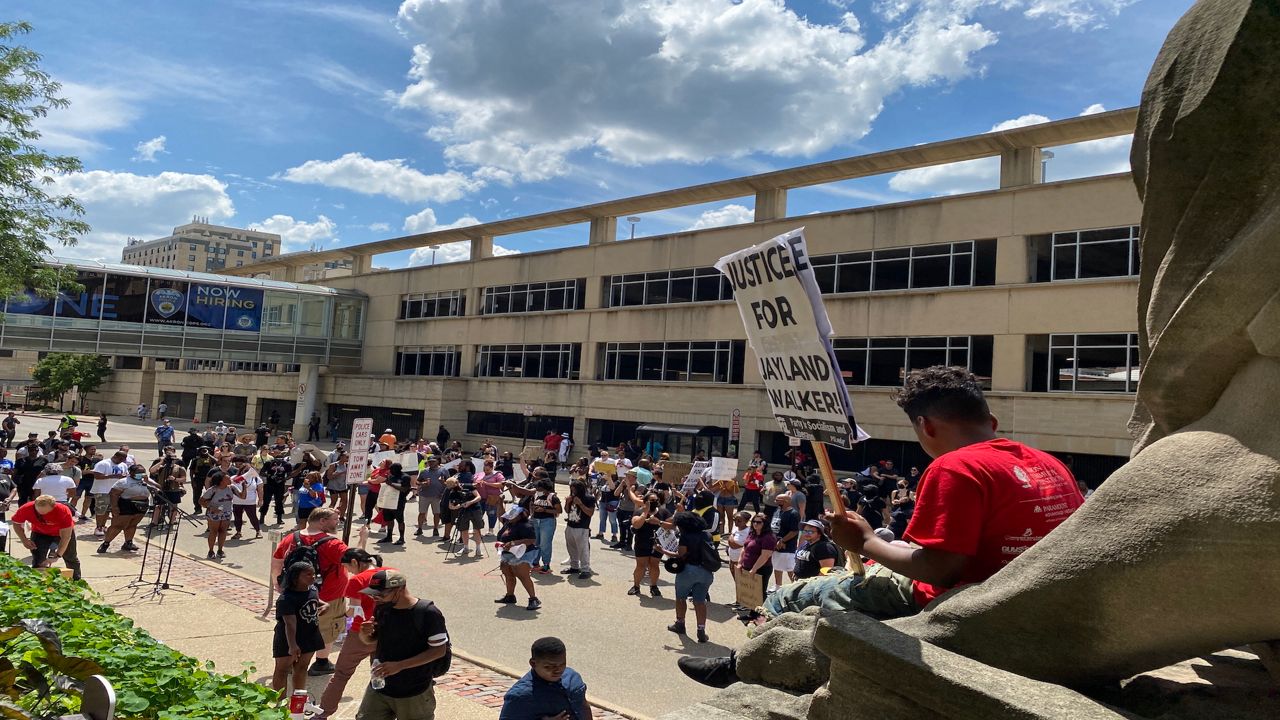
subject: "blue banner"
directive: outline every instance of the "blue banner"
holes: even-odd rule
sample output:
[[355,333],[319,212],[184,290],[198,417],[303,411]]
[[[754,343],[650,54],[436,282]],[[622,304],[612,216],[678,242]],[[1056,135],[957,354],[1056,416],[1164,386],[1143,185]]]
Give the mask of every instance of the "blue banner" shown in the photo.
[[188,291],[186,312],[188,326],[205,328],[255,332],[260,331],[262,306],[264,297],[263,290],[257,289],[192,283]]

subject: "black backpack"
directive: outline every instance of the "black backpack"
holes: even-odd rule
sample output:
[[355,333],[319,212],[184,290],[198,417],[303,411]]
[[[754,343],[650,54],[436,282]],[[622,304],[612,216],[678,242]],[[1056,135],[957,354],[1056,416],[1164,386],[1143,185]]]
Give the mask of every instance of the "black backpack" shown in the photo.
[[718,571],[722,568],[723,564],[722,560],[715,545],[704,535],[697,547],[697,552],[700,553],[699,560],[699,565],[708,571],[714,573]]
[[337,539],[332,536],[327,536],[312,544],[303,543],[301,532],[296,530],[293,534],[293,545],[286,554],[281,572],[277,578],[278,587],[285,588],[286,576],[289,568],[296,563],[303,562],[310,564],[315,572],[315,587],[319,588],[323,581],[318,550],[326,542]]

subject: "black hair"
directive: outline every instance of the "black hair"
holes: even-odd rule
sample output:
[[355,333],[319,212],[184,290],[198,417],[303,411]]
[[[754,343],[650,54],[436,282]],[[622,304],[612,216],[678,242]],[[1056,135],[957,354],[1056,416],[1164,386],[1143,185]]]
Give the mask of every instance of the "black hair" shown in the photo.
[[301,573],[305,571],[314,571],[315,569],[310,562],[300,561],[292,564],[286,570],[285,581],[283,587],[287,590],[293,590],[295,582]]
[[531,648],[531,658],[536,660],[539,659],[547,659],[563,657],[568,653],[565,644],[559,638],[553,637],[544,637],[534,641]]
[[685,511],[681,511],[676,513],[673,519],[673,523],[682,536],[701,532],[706,530],[706,525],[701,517],[694,513]]
[[376,567],[382,567],[383,563],[383,559],[381,555],[371,554],[363,549],[356,547],[350,547],[342,555],[340,562],[344,563],[351,562],[358,562],[362,564],[369,563]]
[[403,473],[403,469],[400,463],[393,463],[388,467],[390,473],[398,475]]
[[702,490],[695,495],[693,501],[694,508],[698,510],[713,506],[715,502],[715,494],[708,490]]
[[928,416],[956,422],[986,423],[990,416],[990,410],[977,377],[966,369],[958,367],[934,366],[910,372],[903,387],[895,391],[894,398],[913,423],[921,416]]

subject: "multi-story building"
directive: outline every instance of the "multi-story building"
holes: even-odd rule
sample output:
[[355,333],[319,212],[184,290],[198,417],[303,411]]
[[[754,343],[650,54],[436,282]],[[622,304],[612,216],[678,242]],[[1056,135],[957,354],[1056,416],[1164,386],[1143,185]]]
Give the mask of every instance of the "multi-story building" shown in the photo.
[[281,247],[281,238],[278,234],[214,225],[197,216],[191,223],[176,227],[170,236],[147,241],[131,240],[122,251],[121,261],[125,264],[200,272],[218,272],[273,258],[279,254]]
[[[911,369],[942,363],[968,367],[985,382],[1001,433],[1071,457],[1079,475],[1095,484],[1121,463],[1132,445],[1126,427],[1138,378],[1136,298],[1140,204],[1129,173],[1042,183],[1041,149],[1131,133],[1137,112],[1130,109],[806,166],[547,213],[314,253],[296,253],[226,271],[230,274],[276,273],[301,282],[304,266],[337,259],[351,260],[354,274],[318,283],[342,293],[324,313],[346,307],[350,322],[314,317],[316,329],[350,324],[347,341],[359,344],[340,364],[301,357],[263,369],[246,363],[281,357],[268,331],[305,336],[309,287],[297,291],[297,300],[265,294],[258,354],[239,352],[197,361],[176,359],[116,372],[129,404],[140,400],[200,408],[207,397],[243,396],[246,417],[217,419],[257,421],[271,408],[293,408],[298,423],[317,410],[349,433],[351,418],[366,416],[402,435],[434,436],[439,423],[471,444],[490,436],[508,448],[553,429],[570,431],[580,444],[654,438],[678,457],[697,451],[759,450],[780,462],[789,444],[775,423],[728,284],[711,266],[719,257],[803,225],[835,336],[834,343],[859,423],[873,438],[832,458],[845,471],[888,457],[905,466],[927,462],[891,393]],[[1001,158],[1000,187],[989,191],[794,217],[785,214],[788,189],[981,157]],[[745,196],[755,196],[754,223],[617,241],[617,217]],[[588,242],[581,246],[493,258],[494,236],[590,222]],[[470,262],[373,271],[374,255],[461,240],[471,241]],[[149,351],[144,343],[141,355],[181,359],[184,348]]]

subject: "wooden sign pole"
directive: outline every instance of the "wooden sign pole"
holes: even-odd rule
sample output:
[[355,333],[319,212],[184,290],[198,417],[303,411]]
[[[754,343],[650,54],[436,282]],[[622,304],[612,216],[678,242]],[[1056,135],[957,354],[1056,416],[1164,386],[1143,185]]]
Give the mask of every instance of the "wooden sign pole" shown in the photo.
[[[834,514],[842,516],[846,513],[846,508],[824,443],[815,441],[811,443],[822,477],[826,493],[831,500]],[[858,554],[846,550],[846,569],[857,575],[865,575],[865,568]]]

